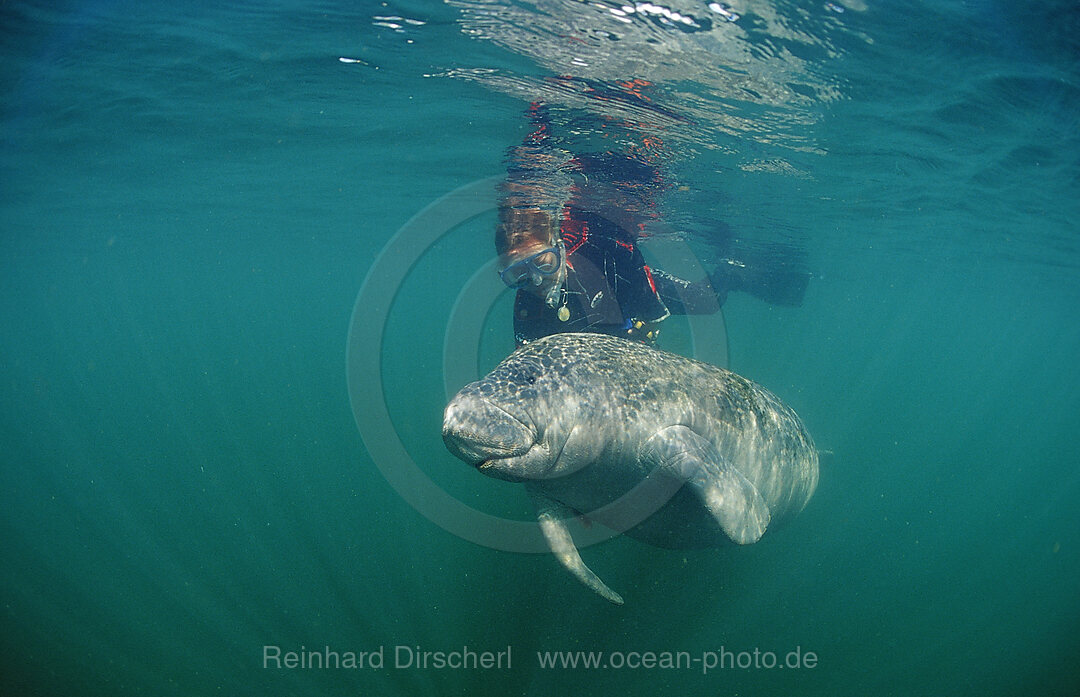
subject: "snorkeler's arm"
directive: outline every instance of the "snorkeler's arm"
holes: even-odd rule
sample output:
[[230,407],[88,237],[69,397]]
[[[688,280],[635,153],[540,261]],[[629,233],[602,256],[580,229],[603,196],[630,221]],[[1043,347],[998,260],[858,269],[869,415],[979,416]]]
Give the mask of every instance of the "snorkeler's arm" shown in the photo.
[[691,282],[658,269],[652,269],[652,274],[658,295],[673,315],[695,315],[712,314],[718,311],[726,298],[727,288],[713,286],[709,279]]

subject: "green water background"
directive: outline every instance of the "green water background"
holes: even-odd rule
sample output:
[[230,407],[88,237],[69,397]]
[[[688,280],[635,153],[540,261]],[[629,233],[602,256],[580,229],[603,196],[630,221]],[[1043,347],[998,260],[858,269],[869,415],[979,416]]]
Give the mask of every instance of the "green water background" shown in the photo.
[[[516,65],[513,57],[460,34],[453,8],[423,4],[173,7],[155,3],[74,3],[62,8],[20,4],[4,6],[0,269],[0,444],[0,690],[5,694],[549,694],[556,690],[708,694],[1074,694],[1080,617],[1079,398],[1078,104],[1074,9],[1059,3],[1027,16],[993,3],[939,10],[916,4],[867,11],[854,21],[876,41],[837,64],[850,92],[810,128],[824,154],[787,153],[804,176],[739,169],[742,152],[697,159],[684,177],[707,191],[722,191],[727,224],[767,239],[772,228],[797,231],[816,273],[802,308],[777,308],[736,293],[724,308],[732,368],[773,390],[800,412],[825,456],[818,493],[800,518],[759,545],[738,550],[670,552],[619,539],[585,550],[588,563],[628,600],[614,608],[583,589],[548,556],[504,553],[461,540],[431,523],[393,491],[370,458],[355,425],[346,387],[346,339],[358,291],[378,251],[416,212],[458,187],[502,172],[504,150],[525,133],[520,101],[473,83],[429,76],[448,64]],[[389,412],[410,454],[432,478],[469,505],[525,519],[527,502],[516,488],[475,475],[445,452],[437,432],[444,402],[441,340],[454,297],[444,284],[487,259],[492,220],[481,216],[449,234],[404,284],[381,347]],[[514,650],[510,671],[409,669],[372,671],[274,670],[262,666],[263,646],[361,651],[406,644],[430,650]],[[818,667],[804,670],[540,670],[535,651],[706,651],[814,651]],[[494,311],[482,364],[510,346],[504,300]],[[426,25],[400,33],[372,24],[382,13],[425,18]]]

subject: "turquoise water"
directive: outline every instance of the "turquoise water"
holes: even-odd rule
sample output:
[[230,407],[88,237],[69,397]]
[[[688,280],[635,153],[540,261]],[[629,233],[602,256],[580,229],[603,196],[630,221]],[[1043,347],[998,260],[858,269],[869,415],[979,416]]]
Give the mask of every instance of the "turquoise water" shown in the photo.
[[[675,7],[699,29],[646,10],[615,20],[620,4],[380,3],[8,3],[1,8],[0,295],[3,466],[0,470],[0,692],[13,695],[374,694],[542,695],[557,691],[709,694],[1076,694],[1080,612],[1080,468],[1077,456],[1080,269],[1079,16],[1071,3],[730,2],[720,13],[694,2]],[[628,601],[615,608],[578,585],[549,555],[511,553],[472,542],[429,519],[433,498],[396,492],[382,470],[420,473],[400,486],[429,485],[492,517],[528,519],[528,502],[516,487],[479,476],[446,453],[439,436],[442,407],[458,376],[487,369],[510,349],[509,297],[480,284],[481,310],[457,302],[491,257],[491,179],[504,171],[504,153],[529,131],[521,112],[538,95],[576,114],[582,96],[545,90],[545,76],[572,74],[595,80],[649,79],[657,102],[683,119],[646,125],[664,135],[671,189],[663,216],[706,266],[716,261],[721,227],[750,249],[780,242],[804,249],[814,277],[801,308],[778,308],[736,292],[724,306],[725,351],[674,321],[664,346],[719,361],[773,390],[800,413],[824,454],[819,491],[798,519],[749,548],[672,553],[620,538],[582,550],[588,564]],[[718,656],[813,652],[817,663],[797,669],[611,667],[646,651]],[[384,652],[384,666],[356,670],[265,667],[264,648]],[[511,666],[461,669],[394,664],[398,645],[429,651],[511,651]],[[363,285],[384,246],[428,236],[392,287]],[[603,651],[608,668],[543,669],[537,651]],[[393,429],[361,434],[354,420],[382,404]],[[347,376],[374,361],[380,374],[348,382]],[[465,204],[441,198],[466,186]],[[446,345],[460,325],[470,342]],[[434,218],[408,222],[432,203]]]

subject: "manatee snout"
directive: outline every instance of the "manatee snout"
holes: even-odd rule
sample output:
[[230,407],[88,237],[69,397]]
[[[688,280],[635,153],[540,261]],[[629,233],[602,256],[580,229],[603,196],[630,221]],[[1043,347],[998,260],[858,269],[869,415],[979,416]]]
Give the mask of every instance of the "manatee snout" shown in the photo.
[[442,431],[444,443],[452,454],[471,465],[478,466],[489,460],[506,458],[526,454],[535,442],[535,430],[503,409],[483,398],[473,395],[459,394],[446,406]]

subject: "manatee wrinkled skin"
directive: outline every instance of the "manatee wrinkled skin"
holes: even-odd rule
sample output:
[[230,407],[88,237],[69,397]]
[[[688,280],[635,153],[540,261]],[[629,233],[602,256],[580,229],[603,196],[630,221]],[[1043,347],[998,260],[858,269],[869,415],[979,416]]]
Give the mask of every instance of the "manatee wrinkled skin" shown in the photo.
[[579,514],[652,545],[670,548],[706,547],[756,542],[768,528],[799,512],[813,495],[818,479],[818,457],[811,438],[797,415],[769,391],[727,370],[609,335],[578,333],[550,335],[519,348],[482,379],[464,387],[445,408],[443,439],[451,453],[489,476],[524,483],[535,505],[538,522],[554,554],[579,580],[613,603],[624,602],[582,562],[565,521]]

